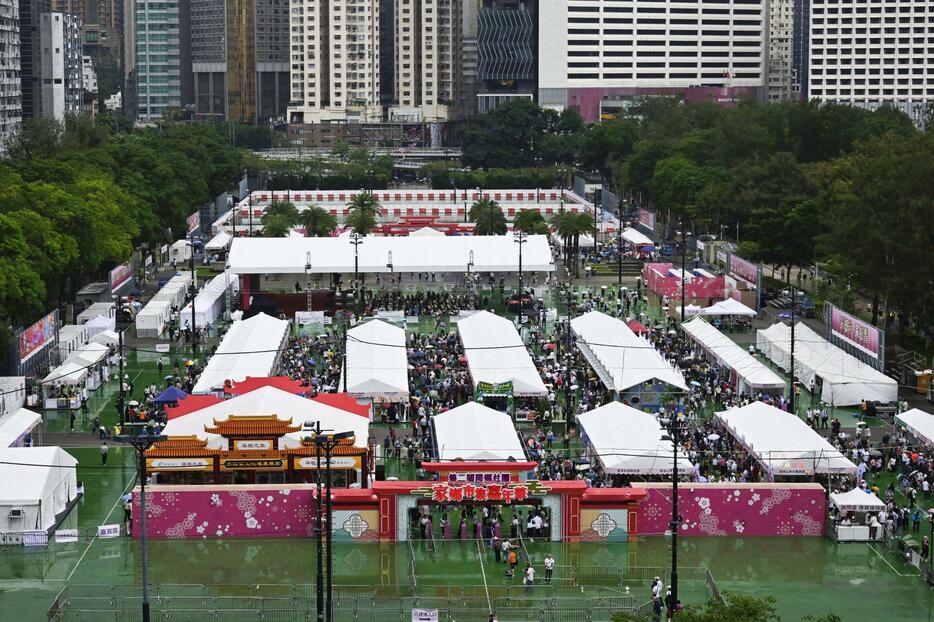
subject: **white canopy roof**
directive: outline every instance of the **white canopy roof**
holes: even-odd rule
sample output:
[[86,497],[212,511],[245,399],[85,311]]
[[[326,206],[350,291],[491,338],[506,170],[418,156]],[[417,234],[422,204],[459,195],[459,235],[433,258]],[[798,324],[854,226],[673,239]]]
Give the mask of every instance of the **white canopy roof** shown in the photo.
[[426,226],[413,231],[409,233],[409,236],[422,237],[428,236],[429,237],[444,237],[445,233],[436,229],[431,228]]
[[[392,251],[392,269],[396,272],[465,272],[473,250],[473,270],[477,272],[518,272],[518,247],[513,237],[507,236],[434,236],[363,237],[358,247],[359,271],[365,273],[390,272],[388,252]],[[311,253],[312,273],[354,273],[355,259],[354,245],[347,238],[313,238],[237,238],[232,243],[229,262],[231,272],[237,274],[305,274],[306,254]],[[522,249],[524,270],[530,272],[555,270],[546,236],[534,235],[527,237]]]
[[93,336],[90,341],[93,343],[109,346],[114,345],[118,345],[119,341],[119,336],[117,332],[110,330],[105,330]]
[[271,375],[274,370],[288,335],[289,325],[288,320],[279,320],[261,313],[248,319],[234,322],[215,353],[209,361],[194,387],[192,393],[208,393],[223,386],[225,380],[241,381],[248,377],[263,377]]
[[601,376],[604,383],[610,390],[623,391],[653,380],[658,380],[686,391],[687,386],[680,371],[669,364],[649,342],[635,334],[625,322],[597,311],[592,311],[572,320],[571,326],[578,339],[578,346],[589,362]]
[[735,371],[738,377],[738,389],[749,394],[762,390],[770,392],[784,391],[786,383],[780,376],[702,318],[698,317],[683,324],[683,330],[721,365]]
[[511,321],[486,311],[482,311],[457,321],[459,335],[464,348],[474,387],[480,382],[499,383],[513,381],[514,396],[547,396],[547,390],[522,340]]
[[114,316],[116,311],[115,303],[111,302],[99,302],[92,304],[77,315],[76,324],[81,325],[93,318],[99,315],[110,317]]
[[[822,381],[821,400],[836,406],[856,405],[865,400],[889,403],[897,400],[898,386],[896,381],[831,344],[803,323],[797,323],[795,338],[795,374],[806,387],[818,376]],[[791,327],[779,322],[766,329],[757,331],[756,348],[785,371],[790,372]]]
[[83,381],[89,374],[87,364],[69,360],[51,371],[42,381],[42,384],[63,385],[67,384],[72,385],[76,385]]
[[42,420],[41,415],[25,408],[21,408],[16,411],[4,417],[0,418],[0,448],[6,448],[17,442],[32,430],[40,424]]
[[621,233],[621,237],[631,244],[637,246],[653,246],[656,244],[652,239],[633,228],[626,228]]
[[[618,402],[611,402],[603,406],[579,415],[578,420],[587,437],[589,444],[607,473],[614,474],[635,474],[658,475],[671,474],[673,465],[673,448],[670,440],[662,441],[662,435],[666,433],[654,416]],[[694,473],[694,465],[689,462],[683,451],[679,447],[678,456],[678,471],[682,474]]]
[[[239,277],[224,272],[209,280],[195,297],[195,323],[197,327],[203,327],[209,323],[213,323],[220,315],[225,303],[225,292],[229,286],[231,293],[239,291]],[[192,314],[191,303],[188,303],[179,314],[183,325],[187,321],[190,325]]]
[[94,342],[90,342],[80,348],[68,357],[67,361],[85,365],[94,365],[104,360],[110,352],[108,346]]
[[866,491],[860,488],[854,488],[848,492],[842,493],[832,493],[830,496],[830,502],[842,511],[867,512],[876,512],[885,509],[886,504],[870,491]]
[[[0,488],[0,533],[50,529],[55,523],[56,515],[64,511],[77,496],[76,459],[58,446],[21,448],[0,448],[0,480],[3,484]],[[23,509],[23,519],[10,519],[9,515],[12,508]]]
[[790,475],[807,475],[833,473],[855,474],[856,466],[796,415],[786,412],[757,400],[743,407],[715,413],[717,417],[726,428],[773,476]]
[[[355,414],[270,386],[266,386],[176,418],[169,420],[162,434],[170,436],[194,436],[207,441],[210,448],[226,448],[226,441],[222,436],[205,432],[205,426],[213,426],[215,420],[224,421],[232,415],[243,416],[267,416],[274,415],[283,420],[291,419],[293,425],[313,424],[320,420],[322,428],[336,432],[352,431],[355,435],[355,447],[367,447],[369,420],[365,417]],[[302,437],[308,436],[308,432],[287,433],[279,442],[279,449],[300,446]]]
[[233,240],[233,236],[225,231],[219,231],[205,246],[205,250],[210,251],[218,251],[227,249]]
[[[347,341],[347,386],[341,389],[354,396],[377,398],[393,400],[407,400],[409,395],[405,330],[380,320],[372,320],[348,330]],[[340,382],[343,384],[343,373]]]
[[912,434],[920,439],[929,446],[934,447],[934,415],[928,413],[919,409],[912,409],[896,415],[896,421],[906,427]]
[[[581,234],[578,239],[578,243],[581,248],[591,248],[595,246],[593,235]],[[553,232],[550,237],[558,248],[564,248],[564,239],[556,233]]]
[[710,316],[721,316],[725,315],[742,316],[746,316],[753,317],[757,315],[757,312],[731,297],[722,301],[718,302],[703,310],[703,315]]
[[116,326],[114,317],[102,315],[98,315],[87,321],[84,325],[88,332],[88,336],[92,337],[97,334],[106,331],[114,331]]
[[511,459],[524,462],[526,457],[511,417],[507,414],[490,408],[475,402],[470,402],[448,411],[434,416],[431,420],[434,426],[439,461],[449,461],[460,459],[467,461],[503,461]]

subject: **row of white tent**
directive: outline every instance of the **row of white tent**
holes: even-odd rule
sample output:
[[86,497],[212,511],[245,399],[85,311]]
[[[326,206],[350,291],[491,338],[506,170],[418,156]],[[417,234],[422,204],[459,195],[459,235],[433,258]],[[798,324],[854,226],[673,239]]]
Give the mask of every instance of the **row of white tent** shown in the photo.
[[[226,296],[228,291],[232,297],[239,289],[239,279],[226,271],[210,279],[195,297],[194,306],[194,319],[196,327],[203,328],[208,324],[213,324],[222,313],[226,303]],[[183,326],[187,321],[190,326],[192,315],[192,306],[190,302],[179,312]]]
[[526,347],[512,321],[484,310],[457,320],[458,332],[464,351],[471,377],[475,388],[481,381],[495,384],[509,382],[513,383],[513,396],[523,396],[544,397],[548,395],[548,391]]
[[288,340],[290,325],[289,320],[280,320],[261,313],[248,319],[234,321],[229,330],[208,362],[192,390],[192,394],[222,393],[225,381],[240,382],[249,377],[264,377],[273,375],[283,348]]
[[408,379],[408,369],[405,330],[382,320],[371,320],[349,330],[347,334],[346,386],[344,386],[344,372],[341,376],[341,390],[355,397],[364,397],[382,401],[407,401],[409,396]]
[[56,523],[58,518],[79,497],[76,468],[78,461],[62,448],[53,446],[38,447],[10,447],[0,448],[0,480],[3,484],[0,488],[0,534],[18,534],[50,530]]
[[705,353],[708,358],[715,361],[718,365],[734,373],[737,391],[752,395],[760,391],[771,394],[783,394],[786,387],[784,379],[719,330],[698,316],[682,325],[685,332]]
[[904,412],[897,414],[895,418],[896,422],[902,425],[912,434],[930,447],[934,447],[934,415],[928,413],[919,409],[911,409]]
[[177,272],[171,279],[169,279],[163,286],[137,314],[135,320],[137,337],[143,338],[159,337],[165,329],[171,318],[171,310],[173,306],[179,308],[184,301],[192,278],[191,272]]
[[[795,325],[795,355],[794,374],[806,387],[819,379],[822,385],[820,399],[824,402],[836,406],[850,406],[860,404],[863,400],[890,403],[898,400],[898,386],[896,381],[830,343],[802,322]],[[757,331],[756,348],[787,373],[791,371],[791,327],[783,323],[777,323],[766,329]]]

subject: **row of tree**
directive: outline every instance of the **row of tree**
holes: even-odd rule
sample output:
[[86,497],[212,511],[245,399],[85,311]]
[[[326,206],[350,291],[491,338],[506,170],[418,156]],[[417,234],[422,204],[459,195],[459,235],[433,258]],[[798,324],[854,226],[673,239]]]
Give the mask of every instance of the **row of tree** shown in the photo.
[[228,147],[223,137],[207,126],[177,126],[116,133],[103,124],[76,117],[63,124],[47,120],[29,120],[9,148],[10,158],[0,164],[0,332],[0,344],[6,344],[10,327],[30,323],[50,307],[71,299],[78,287],[89,279],[103,277],[111,267],[127,260],[140,243],[160,244],[169,241],[168,228],[177,234],[185,232],[185,217],[234,183],[242,169],[240,152]]
[[368,188],[369,189],[387,189],[393,179],[393,159],[389,156],[375,156],[367,148],[352,148],[342,143],[331,148],[328,155],[301,155],[294,159],[279,160],[263,158],[251,154],[247,156],[247,169],[251,175],[262,175],[267,177],[266,187],[271,190],[305,190],[309,189],[332,190]]

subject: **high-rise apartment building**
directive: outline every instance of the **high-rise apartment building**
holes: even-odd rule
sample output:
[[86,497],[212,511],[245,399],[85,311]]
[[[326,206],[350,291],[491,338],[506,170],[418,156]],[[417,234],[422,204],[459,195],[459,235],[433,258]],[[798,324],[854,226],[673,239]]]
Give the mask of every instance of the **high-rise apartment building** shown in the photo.
[[19,0],[21,84],[22,114],[23,118],[40,117],[42,113],[41,106],[41,93],[40,60],[41,48],[39,40],[40,15],[51,12],[51,0]]
[[760,98],[766,84],[768,33],[768,4],[766,0],[737,0],[730,2],[692,2],[681,0],[540,0],[538,12],[538,100],[540,105],[558,109],[570,107],[578,110],[586,121],[595,121],[626,105],[626,99],[634,96],[667,94],[691,101],[708,101],[729,105],[744,97]]
[[8,143],[20,129],[22,121],[22,110],[21,85],[19,4],[17,0],[0,0],[0,156],[6,155]]
[[380,0],[292,0],[290,7],[291,67],[291,100],[288,109],[290,123],[373,122],[382,120],[380,81]]
[[39,40],[40,44],[41,108],[41,116],[62,121],[68,114],[79,114],[83,111],[84,103],[81,18],[76,15],[64,13],[45,13],[40,16]]
[[135,49],[136,117],[143,122],[151,122],[162,118],[167,109],[181,109],[192,101],[191,59],[190,46],[190,0],[135,0]]
[[869,109],[890,105],[905,112],[917,122],[921,121],[926,108],[934,99],[934,0],[811,0],[808,95],[811,100],[856,106]]
[[441,122],[449,120],[457,100],[457,90],[460,77],[462,0],[398,0],[396,4],[395,25],[395,105],[389,111],[390,120],[409,122]]
[[793,13],[793,83],[792,88],[795,98],[804,100],[808,100],[808,83],[810,34],[810,12],[811,0],[793,0],[794,4]]
[[477,73],[479,56],[478,45],[478,0],[462,0],[461,21],[461,62],[459,86],[456,90],[458,94],[458,117],[465,118],[474,114],[477,109]]
[[536,0],[484,0],[478,14],[478,111],[485,112],[513,99],[534,99],[536,95],[536,71],[537,43]]
[[770,102],[787,101],[793,99],[794,69],[794,0],[770,0],[768,80],[768,98]]

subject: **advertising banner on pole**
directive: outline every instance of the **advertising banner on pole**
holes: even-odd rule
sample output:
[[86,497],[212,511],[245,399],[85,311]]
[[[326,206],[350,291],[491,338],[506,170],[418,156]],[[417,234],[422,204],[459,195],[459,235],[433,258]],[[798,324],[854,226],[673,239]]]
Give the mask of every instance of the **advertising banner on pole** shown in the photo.
[[56,313],[54,312],[45,316],[32,325],[25,329],[19,336],[19,355],[21,363],[24,362],[51,340],[55,339],[56,329]]
[[756,291],[756,310],[758,311],[761,307],[762,272],[760,267],[756,264],[742,258],[737,255],[730,253],[727,258],[727,276],[743,281]]
[[827,327],[827,337],[830,342],[870,365],[880,370],[884,369],[884,353],[885,331],[846,312],[830,303],[826,303],[825,320]]
[[109,274],[109,280],[111,292],[112,293],[116,292],[130,281],[133,275],[132,267],[128,264],[121,264],[112,269]]

